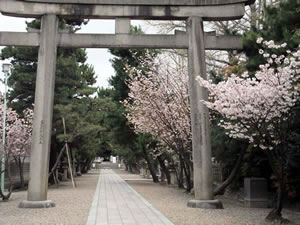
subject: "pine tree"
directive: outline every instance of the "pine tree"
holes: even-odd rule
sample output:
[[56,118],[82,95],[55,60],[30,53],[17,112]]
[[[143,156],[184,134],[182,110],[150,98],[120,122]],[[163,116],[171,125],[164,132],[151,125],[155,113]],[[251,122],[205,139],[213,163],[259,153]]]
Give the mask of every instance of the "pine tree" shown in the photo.
[[[153,149],[154,140],[142,135],[137,135],[132,128],[132,126],[125,117],[125,111],[124,106],[119,102],[124,100],[128,97],[129,89],[125,81],[129,78],[126,66],[135,67],[142,67],[136,59],[138,57],[144,57],[147,51],[146,49],[110,49],[110,52],[115,56],[111,61],[116,74],[110,78],[109,82],[112,87],[111,97],[113,102],[111,106],[113,107],[110,111],[109,119],[107,121],[110,128],[110,135],[114,148],[114,152],[123,158],[126,162],[130,170],[137,167],[138,162],[142,159],[146,160],[154,182],[158,182],[153,164],[153,159],[149,156],[149,152]],[[131,27],[131,32],[137,34],[143,33],[140,27]]]
[[253,72],[257,70],[260,64],[264,63],[264,58],[259,52],[259,46],[256,42],[257,38],[261,37],[265,40],[272,40],[278,43],[287,43],[288,48],[291,50],[295,50],[299,46],[300,34],[300,22],[299,18],[300,2],[297,0],[289,0],[285,1],[281,1],[280,4],[273,6],[266,7],[260,29],[253,27],[250,31],[245,33],[243,40],[243,44],[246,55],[248,57],[246,66],[249,71]]
[[[50,168],[54,165],[58,153],[64,144],[64,140],[59,137],[63,132],[63,128],[61,118],[67,110],[62,110],[63,106],[72,110],[73,114],[81,115],[85,106],[91,98],[90,96],[97,91],[92,86],[96,82],[94,68],[86,63],[87,57],[85,49],[58,48],[57,55],[54,106],[51,147],[50,160]],[[36,76],[38,52],[38,48],[12,47],[7,47],[2,50],[0,55],[1,59],[10,59],[12,66],[12,70],[8,82],[10,89],[8,97],[10,106],[21,115],[26,108],[33,108],[35,94]],[[73,140],[72,146],[79,156],[81,154],[89,159],[96,156],[96,153],[88,155],[88,152],[93,152],[95,148],[95,142],[98,137],[94,133],[98,131],[99,127],[89,127],[96,122],[91,120],[92,116],[87,116],[80,119],[82,126],[87,125],[81,129],[87,128],[80,132],[82,139],[90,141],[84,141],[85,145],[77,141]],[[60,20],[59,25],[59,29],[67,29],[71,32],[75,32],[80,29],[80,26],[85,23],[84,21]],[[40,29],[40,20],[35,20],[27,24],[27,29]],[[67,124],[71,133],[73,128],[68,119]],[[94,132],[92,136],[90,132]],[[88,121],[83,121],[85,119]],[[90,145],[86,143],[91,143]]]

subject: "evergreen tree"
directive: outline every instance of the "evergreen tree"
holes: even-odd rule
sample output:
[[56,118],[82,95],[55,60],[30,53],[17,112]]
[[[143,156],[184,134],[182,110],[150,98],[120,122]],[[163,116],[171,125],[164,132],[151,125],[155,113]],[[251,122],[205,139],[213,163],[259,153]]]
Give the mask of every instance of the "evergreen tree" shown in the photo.
[[76,160],[82,162],[82,172],[86,172],[94,159],[101,154],[101,152],[105,151],[107,146],[107,140],[105,134],[106,131],[103,126],[103,119],[105,118],[106,110],[108,102],[106,98],[101,99],[99,98],[92,98],[87,95],[80,98],[73,98],[69,104],[65,105],[60,104],[55,107],[61,117],[60,119],[56,120],[56,128],[62,123],[62,119],[64,119],[66,124],[67,135],[65,135],[63,130],[56,130],[58,140],[61,142],[67,141],[71,147],[73,155],[75,156]]
[[[286,1],[282,1],[278,4],[274,6],[269,6],[265,8],[264,16],[262,20],[260,30],[253,26],[250,31],[245,33],[243,40],[243,44],[246,55],[248,57],[246,65],[248,71],[253,72],[257,70],[260,64],[264,63],[264,58],[259,52],[259,46],[256,42],[257,38],[261,37],[265,40],[272,40],[278,43],[287,43],[287,47],[291,50],[295,50],[299,46],[300,34],[300,22],[299,18],[300,2],[297,0],[288,0]],[[277,53],[276,51],[273,53]]]
[[[110,94],[112,102],[110,112],[106,121],[107,126],[109,130],[109,135],[111,139],[111,143],[114,147],[114,152],[123,158],[128,167],[129,170],[138,167],[138,162],[142,159],[146,160],[154,181],[157,182],[158,180],[155,174],[155,170],[153,164],[153,160],[149,155],[149,153],[153,148],[151,144],[153,140],[136,134],[132,128],[132,126],[125,117],[125,110],[123,106],[120,102],[124,100],[128,97],[129,89],[126,83],[128,76],[128,72],[126,71],[126,67],[142,67],[136,59],[138,57],[144,57],[147,51],[146,49],[110,49],[110,52],[115,56],[111,61],[116,74],[110,78],[109,82],[112,87]],[[143,33],[140,27],[131,27],[131,32],[137,34]],[[107,91],[101,90],[99,96],[107,95]]]
[[[96,156],[95,149],[97,149],[96,144],[99,127],[93,126],[97,117],[90,115],[82,116],[87,104],[94,99],[90,97],[97,89],[90,87],[96,82],[94,68],[86,63],[87,57],[85,49],[58,48],[57,55],[54,106],[51,148],[50,165],[50,169],[54,164],[59,151],[64,144],[64,138],[60,138],[64,132],[61,120],[62,116],[66,117],[66,113],[69,108],[69,117],[66,119],[68,131],[72,133],[74,127],[69,118],[75,115],[81,119],[72,121],[81,124],[79,134],[76,139],[72,139],[73,143],[71,145],[81,160],[90,159]],[[8,97],[10,106],[21,115],[25,109],[33,107],[35,95],[36,75],[38,56],[38,48],[12,47],[7,47],[2,50],[0,55],[1,59],[10,59],[12,66],[12,71],[8,81],[9,88],[11,88]],[[59,29],[67,29],[71,32],[75,32],[80,29],[80,26],[86,22],[83,21],[65,20],[61,19],[59,23]],[[35,20],[27,24],[27,29],[40,29],[40,20]],[[88,110],[87,114],[94,114],[96,110],[92,110],[92,113]],[[78,141],[79,137],[84,141]]]
[[[1,59],[10,59],[12,65],[11,76],[9,77],[8,84],[11,89],[8,96],[11,106],[20,113],[27,108],[32,108],[32,104],[34,103],[37,65],[38,52],[38,48],[18,47],[7,47],[2,49],[1,56],[0,54]],[[72,49],[58,48],[57,57],[56,75],[54,104],[65,104],[72,98],[96,82],[95,75],[93,68],[86,64],[87,57],[85,49]],[[70,29],[71,33],[79,29],[70,25],[69,25],[62,19],[59,26],[60,29]],[[40,29],[40,20],[35,20],[27,24],[27,29],[33,28],[34,29]]]

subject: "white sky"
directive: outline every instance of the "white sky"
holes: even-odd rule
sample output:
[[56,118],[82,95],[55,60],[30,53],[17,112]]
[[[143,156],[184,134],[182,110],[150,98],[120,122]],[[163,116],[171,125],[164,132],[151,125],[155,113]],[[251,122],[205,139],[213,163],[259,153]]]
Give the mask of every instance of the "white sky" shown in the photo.
[[[108,88],[108,80],[110,76],[114,74],[114,71],[109,60],[113,57],[108,51],[108,49],[87,49],[88,58],[87,63],[93,65],[97,76],[97,82],[96,87],[103,87]],[[115,24],[114,20],[90,20],[89,24],[82,27],[82,29],[79,33],[115,33]],[[26,25],[25,23],[26,19],[20,18],[10,17],[4,16],[0,14],[0,31],[15,31],[22,32],[26,31],[25,29]],[[143,25],[142,21],[132,21],[132,25]],[[5,61],[0,60],[1,71],[0,74],[0,78],[3,79],[2,67],[2,63]],[[3,90],[3,85],[1,82],[0,86],[0,90]],[[28,22],[32,19],[27,19]]]

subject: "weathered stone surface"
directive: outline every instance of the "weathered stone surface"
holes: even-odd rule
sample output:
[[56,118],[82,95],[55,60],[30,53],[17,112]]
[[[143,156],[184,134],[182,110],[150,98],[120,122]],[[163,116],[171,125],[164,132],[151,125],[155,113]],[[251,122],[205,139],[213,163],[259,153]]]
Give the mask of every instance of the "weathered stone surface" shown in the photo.
[[[58,33],[58,47],[65,47],[88,48],[113,48],[111,47],[120,48],[154,48],[161,49],[159,48],[170,49],[168,48],[184,49],[188,49],[188,40],[186,32],[176,32],[178,35],[135,35],[125,34],[129,31],[125,26],[123,30],[116,30],[117,35],[111,34],[85,34],[63,33]],[[0,32],[0,46],[26,46],[39,47],[39,33],[13,32]],[[242,45],[239,36],[213,36],[207,35],[205,38],[205,50],[242,50]]]
[[42,19],[42,25],[40,37],[40,46],[39,50],[37,74],[35,96],[34,115],[33,130],[31,148],[30,177],[28,188],[28,194],[27,201],[43,201],[47,200],[48,180],[49,158],[51,139],[51,132],[54,94],[56,59],[58,19],[55,15],[45,15]]
[[68,3],[77,4],[97,4],[118,5],[177,5],[181,6],[190,5],[194,6],[209,5],[220,5],[229,4],[242,3],[246,3],[251,2],[248,0],[22,0],[24,1],[33,2],[54,3],[59,3],[64,4]]
[[190,17],[187,23],[187,31],[189,38],[188,58],[189,66],[189,95],[191,106],[192,137],[193,156],[194,178],[194,182],[195,200],[213,200],[213,185],[212,174],[211,151],[210,130],[208,109],[200,100],[208,100],[208,93],[206,88],[201,87],[196,80],[197,75],[205,79],[207,78],[205,56],[203,21],[200,17]]
[[34,201],[22,200],[24,201],[20,202],[18,207],[21,208],[48,208],[55,207],[55,203],[50,200],[40,201]]
[[113,19],[119,17],[128,17],[132,19],[149,19],[172,20],[185,20],[189,17],[194,16],[199,16],[203,18],[203,20],[209,21],[214,20],[229,20],[241,18],[245,12],[245,1],[238,1],[234,4],[216,5],[192,6],[181,6],[159,5],[154,6],[146,5],[92,5],[87,4],[83,5],[79,4],[60,4],[42,3],[12,0],[0,0],[0,12],[6,15],[21,17],[40,17],[46,14],[54,14],[69,18],[79,18],[94,19],[98,18],[107,19]]
[[221,201],[219,200],[190,200],[187,204],[188,207],[192,208],[196,208],[213,209],[223,209],[223,205]]
[[244,204],[246,207],[253,208],[266,208],[268,205],[268,199],[267,184],[267,180],[264,178],[254,177],[250,177],[252,178],[245,178],[244,181],[244,194],[245,192],[244,200]]
[[170,175],[170,184],[173,185],[177,185],[178,183],[176,175],[175,167],[174,169],[172,169],[169,171]]
[[39,45],[39,38],[40,34],[36,33],[17,32],[0,32],[0,46],[25,46],[38,47]]
[[130,30],[131,22],[129,18],[116,18],[115,21],[115,33],[118,34],[129,34],[130,32]]

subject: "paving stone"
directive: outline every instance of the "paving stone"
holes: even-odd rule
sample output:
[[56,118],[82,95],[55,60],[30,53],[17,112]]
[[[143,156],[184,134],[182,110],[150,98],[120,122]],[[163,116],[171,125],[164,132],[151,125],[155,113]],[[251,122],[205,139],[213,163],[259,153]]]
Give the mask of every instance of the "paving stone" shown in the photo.
[[88,219],[87,225],[174,225],[158,211],[148,202],[133,189],[111,169],[101,169],[100,177]]

